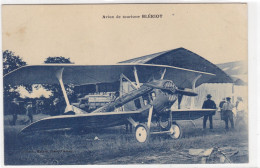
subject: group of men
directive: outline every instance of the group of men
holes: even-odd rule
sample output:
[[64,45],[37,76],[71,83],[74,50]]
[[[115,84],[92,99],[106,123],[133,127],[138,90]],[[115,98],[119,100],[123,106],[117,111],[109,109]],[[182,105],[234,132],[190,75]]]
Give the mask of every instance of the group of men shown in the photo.
[[[245,124],[245,114],[243,101],[244,100],[240,97],[237,98],[236,106],[231,103],[231,99],[230,97],[226,97],[220,102],[219,106],[221,114],[221,120],[225,120],[225,129],[228,130],[229,128],[229,121],[233,130],[234,128],[234,120],[233,116],[236,115],[236,124],[240,123]],[[14,125],[16,124],[17,116],[19,113],[20,108],[19,107],[19,103],[16,98],[14,98],[12,104],[13,120],[11,124]],[[214,101],[210,99],[212,98],[212,97],[209,93],[207,96],[207,100],[204,101],[202,108],[205,109],[217,109],[217,107]],[[32,102],[28,102],[25,107],[26,111],[26,115],[28,116],[28,119],[32,124],[33,120],[33,115]],[[211,113],[213,114],[206,115],[204,116],[203,121],[203,129],[207,128],[206,127],[207,120],[209,119],[210,127],[210,129],[213,129],[213,120],[212,118],[215,113]],[[232,110],[236,107],[236,113]],[[55,104],[56,100],[55,102],[54,100],[54,106]]]
[[[243,101],[242,97],[238,97],[237,100],[236,104],[235,106],[232,102],[231,104],[231,99],[230,97],[226,97],[220,102],[219,106],[221,114],[221,120],[224,120],[225,122],[225,129],[228,130],[229,128],[229,121],[233,130],[234,128],[234,117],[232,116],[236,116],[236,124],[245,124],[245,113]],[[202,108],[205,109],[217,109],[215,102],[212,99],[211,101],[212,96],[209,94],[207,96],[207,100],[204,101]],[[204,116],[203,121],[203,129],[207,128],[206,127],[207,120],[209,119],[210,125],[210,129],[213,129],[213,122],[212,118],[215,113],[211,113],[213,114],[206,115]],[[236,108],[235,112],[234,109],[234,108]]]
[[[26,116],[29,118],[23,123],[32,123],[33,121],[33,103],[31,101],[27,102],[24,106],[20,106],[17,98],[14,98],[12,102],[11,101],[12,114],[13,118],[11,122],[9,123],[12,125],[16,125],[18,114],[20,114],[20,110],[21,111],[25,110],[22,108],[25,108],[26,114]],[[49,105],[52,113],[49,114],[52,115],[58,115],[63,114],[65,107],[62,103],[63,103],[59,98],[55,98],[51,104]]]
[[[17,117],[19,113],[20,109],[19,104],[19,100],[18,102],[17,98],[14,98],[12,102],[12,109],[13,121],[12,119],[11,125],[16,125]],[[25,106],[26,112],[27,117],[28,115],[28,121],[32,123],[33,121],[33,111],[32,102],[28,102]]]

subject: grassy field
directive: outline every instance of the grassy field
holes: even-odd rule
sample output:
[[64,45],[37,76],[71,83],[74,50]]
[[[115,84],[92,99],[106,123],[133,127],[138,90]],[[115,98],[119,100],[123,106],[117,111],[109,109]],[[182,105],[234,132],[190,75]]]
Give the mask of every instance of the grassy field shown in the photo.
[[[226,132],[224,128],[224,123],[217,115],[214,119],[214,128],[212,131],[208,129],[202,130],[202,119],[194,120],[195,126],[189,121],[182,121],[178,122],[183,131],[183,137],[178,140],[171,139],[166,136],[153,135],[148,143],[143,144],[136,142],[133,134],[126,134],[124,126],[90,132],[81,131],[81,132],[66,131],[38,133],[24,137],[20,137],[16,134],[27,125],[22,125],[27,118],[24,116],[19,116],[19,120],[17,126],[12,126],[8,123],[12,116],[5,116],[4,136],[5,146],[5,165],[41,165],[66,164],[70,165],[77,164],[187,164],[202,163],[199,157],[189,155],[189,149],[212,148],[219,149],[223,148],[234,149],[238,151],[235,155],[228,157],[228,162],[233,163],[248,163],[248,135],[246,129],[238,129]],[[213,159],[206,161],[209,163],[220,163],[219,159]],[[37,115],[33,117],[37,120],[47,116],[42,115]],[[100,140],[94,140],[96,136]]]

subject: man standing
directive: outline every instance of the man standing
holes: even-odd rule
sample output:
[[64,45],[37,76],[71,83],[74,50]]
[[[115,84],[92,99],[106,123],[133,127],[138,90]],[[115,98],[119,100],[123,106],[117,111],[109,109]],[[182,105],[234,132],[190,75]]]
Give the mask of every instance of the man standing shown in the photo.
[[[212,96],[209,94],[207,96],[207,100],[204,101],[202,108],[205,109],[216,109],[216,105],[214,101],[212,100],[211,99]],[[216,114],[214,113],[215,114],[204,115],[203,122],[203,129],[207,128],[206,127],[206,123],[209,117],[210,126],[210,129],[213,129],[213,125],[212,116]]]
[[[55,98],[52,105],[52,110],[50,115],[54,115],[54,116],[63,114],[65,110],[65,108],[64,101],[63,101],[59,98]],[[66,113],[67,115],[70,114],[76,114],[73,112],[71,113]]]
[[225,103],[224,103],[223,107],[224,113],[225,125],[225,129],[227,130],[229,129],[228,122],[229,120],[231,124],[231,128],[234,129],[233,113],[232,111],[234,107],[234,105],[230,102],[231,98],[229,97],[226,98],[227,102]]
[[19,110],[19,101],[18,103],[17,98],[14,98],[12,102],[12,117],[13,115],[12,125],[16,125],[17,116],[19,112],[20,108]]
[[32,102],[28,102],[28,105],[26,107],[26,113],[30,122],[32,123],[33,121],[33,113]]
[[247,121],[245,113],[245,105],[244,105],[242,97],[238,97],[237,99],[236,106],[236,112],[237,110],[236,114],[236,116],[237,114],[235,123],[236,125],[236,129],[237,127],[238,126],[242,127],[246,126]]

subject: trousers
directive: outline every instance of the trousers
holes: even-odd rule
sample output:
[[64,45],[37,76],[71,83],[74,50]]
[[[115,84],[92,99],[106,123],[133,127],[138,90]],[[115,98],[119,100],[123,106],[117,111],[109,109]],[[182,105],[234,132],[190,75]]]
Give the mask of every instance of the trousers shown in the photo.
[[13,118],[12,125],[16,125],[17,118],[17,114],[13,114]]
[[231,128],[234,128],[233,113],[231,110],[226,110],[224,113],[225,124],[225,128],[228,129],[229,129],[229,122],[230,120]]
[[213,129],[213,126],[212,115],[205,115],[203,119],[203,126],[204,130],[206,127],[206,123],[209,117],[210,126],[210,129]]

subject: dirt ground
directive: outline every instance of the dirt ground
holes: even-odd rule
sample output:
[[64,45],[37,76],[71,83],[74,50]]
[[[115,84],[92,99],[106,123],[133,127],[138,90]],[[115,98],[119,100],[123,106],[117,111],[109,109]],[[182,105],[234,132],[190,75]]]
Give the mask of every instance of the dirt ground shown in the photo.
[[[15,127],[10,125],[11,116],[5,116],[4,136],[5,150],[5,165],[69,165],[78,164],[82,165],[89,164],[176,164],[188,164],[211,163],[215,164],[222,163],[248,163],[248,136],[246,127],[237,127],[235,130],[225,131],[224,126],[224,122],[220,120],[218,116],[214,116],[214,130],[205,129],[207,130],[202,130],[202,119],[195,120],[193,124],[191,121],[179,121],[178,123],[182,128],[183,134],[182,139],[174,140],[165,135],[152,135],[148,143],[139,143],[135,140],[134,135],[126,132],[124,126],[117,127],[101,130],[95,130],[91,132],[87,131],[66,131],[37,133],[33,135],[22,137],[18,136],[18,132],[25,126],[26,116],[18,116],[18,123]],[[213,149],[212,155],[204,157],[192,155],[188,152],[192,149]],[[47,116],[42,115],[38,115],[34,117],[36,121]]]

